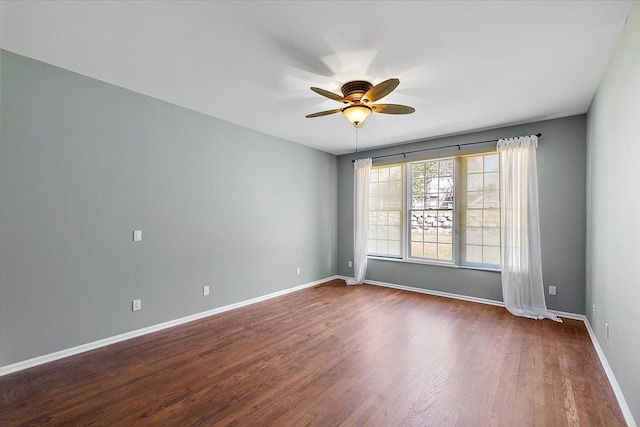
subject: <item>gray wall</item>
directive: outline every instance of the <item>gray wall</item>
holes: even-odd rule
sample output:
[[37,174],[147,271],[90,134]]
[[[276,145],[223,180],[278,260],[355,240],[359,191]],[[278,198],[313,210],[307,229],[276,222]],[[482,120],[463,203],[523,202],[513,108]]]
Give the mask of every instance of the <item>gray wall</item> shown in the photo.
[[[584,115],[576,116],[421,142],[360,153],[359,158],[469,142],[490,140],[505,137],[542,133],[537,152],[543,274],[546,293],[549,285],[557,285],[557,296],[546,295],[547,306],[551,309],[580,314],[584,314],[585,229],[586,119]],[[370,259],[366,279],[495,300],[502,301],[500,272],[483,271]],[[338,158],[338,274],[353,277],[353,270],[347,267],[348,261],[353,259],[353,166],[351,161],[355,155],[345,155]],[[432,156],[458,153],[457,148],[453,152],[445,150],[433,151],[425,154]],[[496,147],[494,142],[483,147]]]
[[[335,275],[337,228],[337,157],[260,133],[4,51],[1,55],[0,237],[0,362],[1,366]],[[132,230],[143,229],[143,242],[132,243]],[[131,300],[142,298],[142,312],[131,311]],[[211,297],[202,297],[202,285],[211,285]]]
[[[640,422],[640,299],[640,192],[640,84],[640,4],[636,3],[631,10],[628,20],[588,113],[587,122],[588,159],[587,166],[588,187],[587,208],[587,248],[586,313],[601,346],[621,388],[636,422]],[[606,338],[605,323],[610,324],[610,337]],[[592,314],[592,304],[596,304],[596,314]]]

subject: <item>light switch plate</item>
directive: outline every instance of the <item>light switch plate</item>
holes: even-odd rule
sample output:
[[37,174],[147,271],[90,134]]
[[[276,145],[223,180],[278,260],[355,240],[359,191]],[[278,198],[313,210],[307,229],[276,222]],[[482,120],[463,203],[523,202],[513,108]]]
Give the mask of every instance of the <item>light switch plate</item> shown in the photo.
[[142,241],[142,230],[134,230],[133,235],[133,241],[136,242]]

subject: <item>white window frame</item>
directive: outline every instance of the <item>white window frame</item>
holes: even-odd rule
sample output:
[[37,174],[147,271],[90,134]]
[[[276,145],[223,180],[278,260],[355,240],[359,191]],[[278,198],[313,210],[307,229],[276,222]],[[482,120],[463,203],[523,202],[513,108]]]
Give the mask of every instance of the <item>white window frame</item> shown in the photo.
[[[405,198],[403,206],[405,227],[403,231],[404,243],[403,241],[404,251],[403,255],[405,259],[412,262],[425,263],[454,266],[457,265],[457,230],[458,218],[457,203],[458,157],[447,156],[447,157],[418,160],[414,160],[404,163],[405,193]],[[433,162],[449,159],[453,160],[453,178],[454,198],[452,210],[453,215],[452,222],[452,259],[449,261],[430,258],[426,258],[411,256],[411,221],[412,201],[413,192],[412,189],[412,171],[411,165],[416,163]]]
[[[492,154],[492,151],[463,155],[453,155],[438,157],[419,158],[404,162],[374,165],[374,168],[398,165],[402,167],[402,177],[403,194],[401,219],[402,229],[400,257],[393,255],[386,256],[381,254],[368,254],[368,258],[388,261],[441,266],[445,267],[493,271],[500,271],[500,266],[485,264],[463,264],[461,257],[462,251],[460,234],[462,225],[461,216],[464,213],[460,211],[461,186],[459,182],[462,172],[461,157]],[[454,159],[454,171],[453,175],[454,183],[453,219],[452,230],[452,261],[412,257],[410,256],[411,234],[411,199],[412,195],[411,180],[411,164],[415,163],[444,160],[445,159]]]

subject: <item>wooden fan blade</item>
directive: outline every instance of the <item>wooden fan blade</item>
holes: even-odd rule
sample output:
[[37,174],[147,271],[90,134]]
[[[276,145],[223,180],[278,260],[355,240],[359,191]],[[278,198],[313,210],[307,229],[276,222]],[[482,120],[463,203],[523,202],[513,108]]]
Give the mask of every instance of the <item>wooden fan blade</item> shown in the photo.
[[410,114],[416,111],[413,107],[395,104],[375,104],[370,106],[374,112],[378,113],[391,114]]
[[349,101],[342,96],[326,90],[316,87],[311,87],[310,89],[318,94],[328,98],[336,101],[345,103],[349,103]]
[[323,116],[332,114],[337,113],[342,111],[342,109],[336,109],[334,110],[329,110],[315,113],[307,115],[306,118],[311,118]]
[[375,104],[370,106],[374,113],[395,114],[410,114],[417,110],[412,107],[407,107],[406,105],[390,104]]
[[374,102],[384,97],[390,93],[399,85],[400,81],[396,78],[392,78],[385,81],[376,85],[367,91],[363,96],[361,100],[366,103],[370,102]]

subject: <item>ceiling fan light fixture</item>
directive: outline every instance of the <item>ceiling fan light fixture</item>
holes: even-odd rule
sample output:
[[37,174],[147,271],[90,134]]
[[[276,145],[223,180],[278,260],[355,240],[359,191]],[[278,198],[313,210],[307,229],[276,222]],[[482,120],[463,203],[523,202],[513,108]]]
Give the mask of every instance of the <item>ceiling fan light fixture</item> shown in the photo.
[[370,107],[362,105],[354,105],[343,109],[342,113],[354,126],[358,127],[363,124],[366,119],[371,115],[372,111]]

